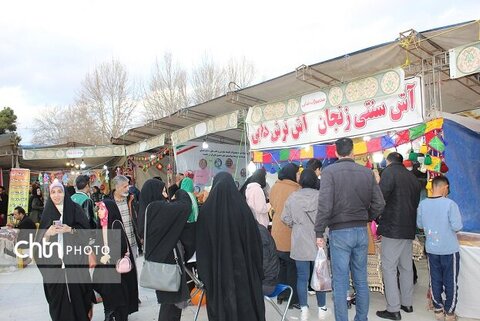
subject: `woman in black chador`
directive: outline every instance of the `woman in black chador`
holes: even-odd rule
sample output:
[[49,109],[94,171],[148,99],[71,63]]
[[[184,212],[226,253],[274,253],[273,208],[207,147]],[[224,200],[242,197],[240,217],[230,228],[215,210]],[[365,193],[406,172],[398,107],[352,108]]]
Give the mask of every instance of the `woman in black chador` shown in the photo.
[[[153,189],[151,194],[160,195],[161,200],[155,201],[141,205],[142,219],[145,219],[145,227],[146,233],[144,233],[145,259],[150,261],[163,263],[174,264],[175,260],[173,250],[175,247],[179,263],[182,269],[181,285],[179,291],[175,292],[156,291],[157,301],[161,304],[158,319],[160,321],[180,321],[182,311],[190,297],[186,278],[186,274],[183,267],[183,261],[188,259],[194,254],[194,235],[191,230],[192,224],[187,224],[187,220],[192,207],[190,196],[184,190],[178,190],[175,194],[172,202],[166,202],[168,196],[165,186],[163,182],[158,181],[148,185]],[[142,187],[141,197],[145,191]]]
[[[61,251],[56,247],[49,253],[41,253],[37,250],[34,254],[39,269],[43,278],[45,296],[49,306],[50,317],[54,321],[89,321],[92,311],[93,293],[90,278],[88,262],[88,257],[83,254],[67,252],[68,246],[84,248],[89,243],[88,233],[82,233],[81,230],[89,228],[89,222],[80,206],[74,203],[66,193],[63,186],[57,179],[50,185],[50,197],[46,202],[35,241],[42,243],[49,242],[59,242]],[[52,254],[52,257],[45,257],[45,254]]]
[[231,175],[225,172],[221,172],[215,176],[211,192],[201,209],[198,217],[196,233],[197,241],[197,265],[199,276],[205,285],[206,291],[208,317],[210,321],[265,321],[265,308],[262,287],[263,271],[262,242],[256,221],[245,199],[238,190]]

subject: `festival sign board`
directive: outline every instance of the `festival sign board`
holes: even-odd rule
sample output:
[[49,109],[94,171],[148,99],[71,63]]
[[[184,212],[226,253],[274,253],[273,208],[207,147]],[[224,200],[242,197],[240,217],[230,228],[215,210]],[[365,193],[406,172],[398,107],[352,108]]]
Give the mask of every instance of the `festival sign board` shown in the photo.
[[333,106],[323,102],[326,96],[316,93],[293,98],[285,102],[255,106],[249,109],[246,122],[251,150],[256,150],[288,147],[333,141],[342,137],[353,137],[407,127],[423,122],[423,99],[422,95],[423,83],[419,76],[403,81],[403,92],[375,98],[369,98],[351,103],[341,104]]
[[183,173],[187,171],[192,171],[194,175],[193,181],[194,181],[195,192],[201,192],[205,186],[211,186],[214,176],[218,173],[224,171],[229,172],[233,176],[237,186],[241,186],[245,180],[246,176],[246,154],[243,146],[234,145],[210,143],[207,149],[202,148],[202,143],[190,142],[174,147],[176,167],[178,173]]
[[29,196],[30,174],[30,169],[24,169],[14,168],[10,170],[9,194],[8,203],[8,214],[12,213],[17,206],[21,206],[27,213],[29,210],[28,206],[29,204]]
[[52,148],[30,149],[23,149],[23,159],[28,160],[53,159],[63,159],[86,158],[108,157],[125,156],[125,145],[103,145],[101,146],[90,146],[71,148]]
[[449,52],[450,79],[455,79],[473,74],[480,72],[480,41],[472,43],[451,49],[450,48]]
[[185,128],[172,132],[171,136],[172,144],[176,146],[197,138],[205,136],[214,133],[234,129],[238,127],[238,110],[233,112],[216,117],[197,123]]
[[146,151],[159,147],[160,147],[165,145],[165,134],[162,134],[130,145],[129,145],[125,147],[126,151],[126,156],[134,155]]

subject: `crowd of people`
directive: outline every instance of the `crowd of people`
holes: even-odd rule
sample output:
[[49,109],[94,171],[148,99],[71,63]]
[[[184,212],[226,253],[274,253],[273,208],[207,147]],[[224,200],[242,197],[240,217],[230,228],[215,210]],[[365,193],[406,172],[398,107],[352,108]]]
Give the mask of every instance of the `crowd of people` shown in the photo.
[[[194,194],[194,182],[189,176],[177,175],[174,184],[167,186],[159,177],[147,180],[140,191],[134,189],[128,177],[117,175],[112,181],[113,188],[110,196],[102,195],[99,189],[91,190],[88,176],[77,176],[74,194],[57,181],[49,186],[50,197],[44,201],[39,186],[32,186],[30,216],[21,208],[14,209],[19,228],[32,228],[37,221],[40,227],[35,238],[39,242],[59,242],[64,246],[77,244],[112,246],[110,232],[119,232],[119,250],[116,254],[63,256],[56,253],[47,261],[35,252],[35,259],[43,278],[45,293],[52,320],[90,320],[94,303],[103,302],[106,320],[128,320],[128,315],[139,310],[138,281],[140,272],[135,269],[135,261],[143,252],[145,260],[159,263],[178,264],[183,272],[187,262],[193,261],[206,291],[207,312],[209,320],[265,320],[264,296],[271,294],[279,283],[291,286],[293,293],[283,292],[277,298],[277,304],[283,304],[291,294],[290,308],[299,308],[300,320],[309,320],[308,292],[315,293],[317,303],[317,320],[327,319],[332,313],[327,306],[327,292],[313,291],[309,286],[315,259],[319,249],[325,249],[331,260],[333,315],[337,321],[348,321],[347,297],[350,292],[350,277],[355,291],[356,309],[355,320],[366,321],[369,309],[369,289],[367,279],[367,263],[369,239],[368,224],[373,221],[378,222],[378,233],[381,237],[381,258],[385,289],[386,309],[376,313],[379,318],[401,320],[400,310],[413,313],[413,286],[412,241],[415,237],[417,227],[425,229],[434,313],[437,320],[454,321],[459,264],[459,249],[455,234],[462,228],[461,216],[457,205],[448,198],[449,184],[445,177],[434,177],[432,196],[420,202],[421,185],[416,177],[403,166],[403,157],[395,151],[387,156],[387,166],[378,177],[371,169],[354,163],[352,139],[342,138],[336,142],[337,162],[322,169],[322,161],[311,159],[304,170],[291,162],[282,167],[274,184],[269,188],[264,168],[256,170],[239,189],[229,173],[221,172],[214,177],[211,191],[203,204],[199,205]],[[182,272],[178,291],[155,291],[160,306],[158,320],[180,321],[183,309],[188,305],[191,287],[187,283],[187,274]],[[119,272],[114,263],[125,257],[133,264],[127,272]],[[85,235],[80,230],[90,231]]]

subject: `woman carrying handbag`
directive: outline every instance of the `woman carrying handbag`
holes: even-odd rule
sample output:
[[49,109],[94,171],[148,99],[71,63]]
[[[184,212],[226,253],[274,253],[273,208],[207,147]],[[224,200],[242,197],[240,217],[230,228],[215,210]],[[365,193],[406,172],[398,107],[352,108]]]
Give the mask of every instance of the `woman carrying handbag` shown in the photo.
[[[96,238],[96,243],[100,248],[106,246],[111,249],[110,253],[106,255],[98,255],[95,269],[93,275],[94,289],[102,296],[105,313],[105,321],[124,321],[128,320],[128,315],[138,311],[138,291],[137,272],[133,255],[123,225],[120,212],[114,200],[105,199],[101,202],[97,203],[99,220],[98,231]],[[119,264],[123,261],[130,261],[127,269],[125,264]],[[118,251],[118,244],[120,244],[120,251]]]
[[[174,266],[179,265],[181,272],[181,277],[178,291],[164,291],[156,290],[157,301],[161,304],[158,319],[160,321],[179,321],[181,318],[182,309],[186,304],[190,297],[183,265],[183,261],[190,258],[194,251],[189,242],[184,241],[184,237],[187,229],[187,220],[190,213],[192,205],[190,197],[184,190],[178,190],[175,194],[174,201],[170,203],[167,200],[167,194],[164,182],[158,180],[150,182],[142,187],[141,196],[146,188],[152,189],[151,194],[161,199],[148,203],[140,201],[140,216],[144,224],[144,250],[145,256],[144,269],[148,262],[161,263]],[[142,271],[140,279],[145,278],[145,272]],[[178,242],[182,245],[178,247]],[[163,277],[158,274],[158,278]]]

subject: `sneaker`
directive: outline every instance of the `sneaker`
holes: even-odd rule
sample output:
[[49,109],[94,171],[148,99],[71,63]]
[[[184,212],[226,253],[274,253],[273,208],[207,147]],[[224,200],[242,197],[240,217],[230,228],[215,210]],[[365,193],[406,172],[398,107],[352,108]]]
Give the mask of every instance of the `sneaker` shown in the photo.
[[327,318],[330,313],[330,311],[326,308],[328,307],[319,307],[318,316],[319,320],[323,320]]
[[309,317],[309,313],[308,306],[303,306],[301,307],[300,320],[303,321],[307,321]]
[[434,311],[435,319],[439,321],[443,321],[445,318],[443,309],[435,309]]
[[455,313],[449,313],[445,314],[445,321],[456,321],[457,319],[457,315],[456,317]]
[[308,294],[312,296],[316,294],[316,292],[312,290],[308,290]]

